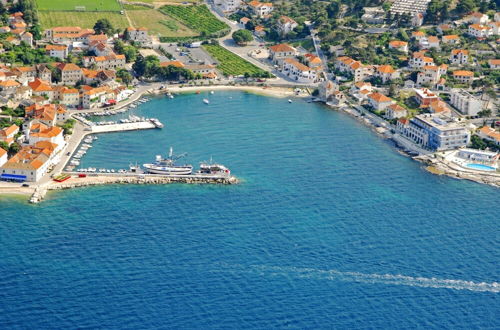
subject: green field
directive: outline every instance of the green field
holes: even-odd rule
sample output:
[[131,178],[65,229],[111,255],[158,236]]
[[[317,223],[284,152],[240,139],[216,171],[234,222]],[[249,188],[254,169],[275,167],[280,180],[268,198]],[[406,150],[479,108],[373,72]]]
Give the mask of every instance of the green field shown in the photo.
[[127,11],[127,14],[135,27],[145,27],[149,29],[151,34],[164,36],[165,37],[189,37],[198,35],[198,32],[192,30],[183,24],[170,17],[163,14],[157,10],[153,9],[143,9],[142,10],[136,9]]
[[203,46],[206,51],[220,63],[217,66],[217,68],[222,71],[224,75],[228,76],[231,75],[238,76],[243,75],[247,73],[252,76],[255,75],[263,75],[268,72],[259,68],[253,64],[236,55],[219,45],[208,44]]
[[225,30],[229,30],[229,27],[223,22],[217,19],[209,10],[206,5],[178,6],[180,5],[165,5],[160,8],[160,11],[169,16],[175,18],[191,29],[200,33],[201,35],[208,36],[219,33]]
[[38,14],[41,25],[43,29],[61,26],[78,26],[82,28],[92,28],[97,20],[102,18],[106,18],[110,21],[114,28],[124,29],[129,26],[129,24],[125,16],[118,13],[102,12],[68,12],[46,11],[40,11]]
[[62,11],[75,10],[75,7],[81,6],[85,6],[85,11],[120,11],[121,7],[117,0],[36,0],[37,6],[39,11]]

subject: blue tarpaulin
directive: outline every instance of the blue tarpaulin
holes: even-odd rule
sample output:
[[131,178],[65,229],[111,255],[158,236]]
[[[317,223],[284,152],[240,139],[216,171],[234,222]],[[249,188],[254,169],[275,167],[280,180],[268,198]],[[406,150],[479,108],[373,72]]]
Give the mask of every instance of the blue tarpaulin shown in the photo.
[[5,174],[1,174],[0,177],[1,180],[7,180],[22,181],[26,181],[27,177],[23,175]]

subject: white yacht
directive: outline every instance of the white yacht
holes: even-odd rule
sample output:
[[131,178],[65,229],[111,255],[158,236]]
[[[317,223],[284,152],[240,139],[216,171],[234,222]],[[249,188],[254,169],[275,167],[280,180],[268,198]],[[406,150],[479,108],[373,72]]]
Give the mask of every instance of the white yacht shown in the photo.
[[143,164],[143,166],[148,173],[156,174],[173,175],[188,175],[192,174],[193,166],[191,165],[176,165],[175,161],[185,156],[184,154],[177,156],[173,155],[173,150],[171,147],[168,158],[162,159],[161,155],[157,155],[155,163],[149,164]]

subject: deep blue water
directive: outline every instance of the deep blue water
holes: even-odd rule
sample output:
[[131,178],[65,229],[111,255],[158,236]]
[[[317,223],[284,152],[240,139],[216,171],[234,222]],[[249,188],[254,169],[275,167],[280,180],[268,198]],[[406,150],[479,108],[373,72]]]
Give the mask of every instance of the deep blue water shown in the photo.
[[[187,160],[193,164],[211,157],[229,167],[244,183],[236,186],[106,186],[52,193],[44,203],[34,206],[17,199],[0,199],[0,328],[34,329],[49,328],[343,328],[499,328],[499,246],[498,213],[500,189],[428,174],[415,162],[396,153],[390,145],[348,116],[298,100],[289,105],[284,99],[263,97],[240,92],[219,92],[214,95],[183,95],[172,100],[161,98],[142,105],[136,114],[160,118],[166,125],[165,129],[101,135],[84,159],[82,166],[126,168],[130,162],[148,162],[171,146],[178,152],[189,152]],[[212,99],[209,106],[202,104],[203,96]]]

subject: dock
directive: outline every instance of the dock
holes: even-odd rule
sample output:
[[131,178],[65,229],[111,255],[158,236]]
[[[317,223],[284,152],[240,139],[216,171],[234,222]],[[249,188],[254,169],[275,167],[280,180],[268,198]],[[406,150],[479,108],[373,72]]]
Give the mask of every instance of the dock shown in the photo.
[[153,129],[157,127],[150,121],[139,121],[141,122],[125,123],[118,123],[106,125],[94,125],[87,128],[93,133],[103,133],[116,132],[147,129]]

